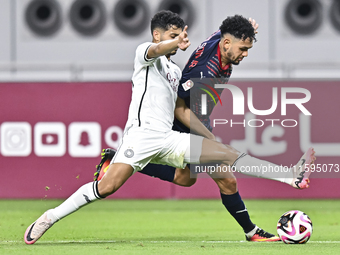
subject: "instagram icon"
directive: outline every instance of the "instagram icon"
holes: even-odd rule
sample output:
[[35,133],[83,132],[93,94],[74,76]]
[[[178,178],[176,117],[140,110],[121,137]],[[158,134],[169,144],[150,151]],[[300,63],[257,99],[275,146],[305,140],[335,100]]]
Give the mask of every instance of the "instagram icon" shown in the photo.
[[2,155],[7,156],[24,156],[22,157],[28,156],[31,152],[31,143],[32,139],[31,134],[31,127],[29,123],[25,122],[4,122],[1,126],[1,149]]

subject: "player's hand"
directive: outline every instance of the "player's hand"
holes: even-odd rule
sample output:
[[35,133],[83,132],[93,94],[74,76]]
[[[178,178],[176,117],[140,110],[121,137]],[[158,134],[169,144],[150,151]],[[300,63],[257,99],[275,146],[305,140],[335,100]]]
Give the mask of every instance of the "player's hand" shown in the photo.
[[250,16],[249,21],[252,25],[255,31],[255,34],[259,33],[258,32],[257,30],[259,26],[260,25],[256,23],[255,19],[252,19]]
[[188,26],[187,25],[183,28],[185,29],[179,34],[178,39],[178,48],[179,48],[184,51],[189,47],[191,43],[190,42],[188,36],[187,30]]

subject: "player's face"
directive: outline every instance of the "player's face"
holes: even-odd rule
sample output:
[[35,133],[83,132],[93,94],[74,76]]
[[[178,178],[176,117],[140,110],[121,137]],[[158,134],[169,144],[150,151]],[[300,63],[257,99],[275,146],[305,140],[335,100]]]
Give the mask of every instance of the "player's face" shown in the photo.
[[223,58],[225,59],[226,63],[231,63],[235,65],[238,65],[243,59],[243,58],[248,56],[248,50],[253,47],[253,42],[248,38],[245,40],[241,40],[234,37],[231,37],[229,41],[224,41],[223,50],[221,51],[222,57]]
[[[160,41],[170,40],[176,38],[182,31],[182,29],[175,26],[171,26],[170,29],[166,30],[167,31],[162,31],[160,35]],[[177,49],[168,54],[167,57],[168,57],[172,55],[175,55],[177,51]]]

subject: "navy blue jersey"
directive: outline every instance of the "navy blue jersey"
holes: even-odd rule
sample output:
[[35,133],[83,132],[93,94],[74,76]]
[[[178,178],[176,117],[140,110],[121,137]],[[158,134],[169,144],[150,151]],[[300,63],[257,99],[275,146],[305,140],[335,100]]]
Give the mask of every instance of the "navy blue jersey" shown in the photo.
[[[232,64],[228,65],[222,68],[220,54],[219,44],[221,36],[220,31],[217,31],[207,39],[193,52],[182,73],[181,85],[178,88],[178,96],[184,100],[186,104],[196,115],[205,126],[211,131],[210,119],[209,117],[214,107],[220,100],[220,96],[223,90],[224,89],[215,89],[213,84],[223,84],[227,83],[232,71]],[[207,96],[207,110],[205,115],[201,114],[201,94],[206,94],[209,92]],[[174,129],[183,132],[189,132],[191,131],[175,118]]]

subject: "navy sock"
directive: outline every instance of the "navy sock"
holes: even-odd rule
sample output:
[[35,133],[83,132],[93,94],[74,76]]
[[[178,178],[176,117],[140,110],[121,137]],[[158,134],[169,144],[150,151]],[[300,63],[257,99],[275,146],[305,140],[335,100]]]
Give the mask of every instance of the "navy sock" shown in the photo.
[[243,229],[245,233],[247,233],[254,229],[255,225],[251,222],[248,212],[238,192],[234,194],[230,195],[226,195],[221,193],[221,196],[222,202],[226,208],[229,212],[235,219]]

